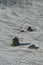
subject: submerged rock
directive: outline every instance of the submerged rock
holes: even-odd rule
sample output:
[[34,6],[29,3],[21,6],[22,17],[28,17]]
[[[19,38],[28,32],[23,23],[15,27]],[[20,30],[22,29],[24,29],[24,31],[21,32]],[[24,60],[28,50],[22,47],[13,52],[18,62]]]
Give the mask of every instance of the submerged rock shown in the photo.
[[31,45],[27,48],[34,49],[38,49],[40,47],[36,47],[33,43],[33,45]]
[[30,26],[29,26],[27,29],[27,31],[31,31],[29,32],[34,31]]
[[16,36],[14,39],[13,37],[13,41],[11,45],[12,46],[18,46],[19,44],[19,40]]

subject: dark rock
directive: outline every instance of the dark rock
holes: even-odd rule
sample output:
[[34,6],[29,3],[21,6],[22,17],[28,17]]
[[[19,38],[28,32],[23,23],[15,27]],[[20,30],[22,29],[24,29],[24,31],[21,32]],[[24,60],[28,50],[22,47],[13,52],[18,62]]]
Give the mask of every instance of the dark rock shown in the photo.
[[19,44],[19,40],[16,36],[14,39],[13,37],[13,41],[11,45],[12,46],[18,46]]
[[30,32],[34,30],[29,26],[27,29],[27,31],[31,31]]
[[19,31],[22,32],[26,32],[23,30]]
[[33,43],[33,45],[31,45],[27,48],[34,49],[38,49],[40,47],[36,47]]

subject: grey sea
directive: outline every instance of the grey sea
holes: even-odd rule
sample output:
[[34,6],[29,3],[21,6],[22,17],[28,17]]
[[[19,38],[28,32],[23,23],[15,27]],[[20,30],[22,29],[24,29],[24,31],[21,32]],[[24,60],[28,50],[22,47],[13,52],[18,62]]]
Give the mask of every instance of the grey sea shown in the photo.
[[[0,0],[0,65],[43,65],[43,0]],[[10,45],[12,44],[12,41],[15,36],[18,37],[19,41],[19,42],[21,45],[15,47]],[[32,44],[33,44],[38,47],[40,48],[36,50],[37,49],[31,49],[27,48]],[[33,30],[34,28],[34,31],[30,32],[31,31],[27,31],[27,29],[30,25]],[[24,32],[19,32],[22,30],[24,30]]]

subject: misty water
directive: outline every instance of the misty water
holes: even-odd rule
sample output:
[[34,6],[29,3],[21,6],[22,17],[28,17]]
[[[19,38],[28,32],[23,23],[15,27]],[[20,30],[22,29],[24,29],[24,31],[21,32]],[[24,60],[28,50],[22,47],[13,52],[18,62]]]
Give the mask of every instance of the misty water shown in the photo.
[[[0,65],[43,65],[43,0],[0,0]],[[14,47],[12,45],[11,47],[12,41],[15,36],[18,37],[19,41],[22,45]],[[36,50],[35,49],[31,49],[27,48],[32,44],[34,44],[40,48]],[[28,26],[30,26],[35,30],[32,32],[27,31]],[[20,30],[24,30],[26,32],[20,32]]]

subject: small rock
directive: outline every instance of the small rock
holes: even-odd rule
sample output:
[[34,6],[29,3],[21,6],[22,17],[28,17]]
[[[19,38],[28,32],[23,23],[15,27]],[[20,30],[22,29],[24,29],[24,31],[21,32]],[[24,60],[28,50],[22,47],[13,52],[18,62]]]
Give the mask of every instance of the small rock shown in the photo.
[[19,44],[19,40],[16,36],[14,39],[13,37],[13,41],[11,45],[12,46],[18,46]]
[[27,31],[31,31],[30,32],[34,30],[29,26],[27,29]]
[[26,32],[23,30],[19,31],[22,32]]
[[38,49],[40,47],[36,47],[33,43],[33,45],[31,45],[27,48],[34,49]]

